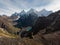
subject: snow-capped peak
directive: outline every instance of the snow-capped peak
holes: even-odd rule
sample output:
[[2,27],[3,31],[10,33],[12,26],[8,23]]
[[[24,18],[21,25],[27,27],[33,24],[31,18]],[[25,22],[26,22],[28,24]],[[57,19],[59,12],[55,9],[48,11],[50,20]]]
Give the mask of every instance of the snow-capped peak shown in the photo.
[[34,9],[32,8],[26,13],[28,14],[32,13],[36,13],[38,12]]
[[21,14],[25,14],[27,13],[23,10],[19,13]]
[[41,12],[47,12],[47,10],[45,9],[40,10],[42,11],[38,11]]
[[44,9],[38,12],[39,17],[40,16],[47,16],[52,13],[52,11],[48,11],[45,9]]

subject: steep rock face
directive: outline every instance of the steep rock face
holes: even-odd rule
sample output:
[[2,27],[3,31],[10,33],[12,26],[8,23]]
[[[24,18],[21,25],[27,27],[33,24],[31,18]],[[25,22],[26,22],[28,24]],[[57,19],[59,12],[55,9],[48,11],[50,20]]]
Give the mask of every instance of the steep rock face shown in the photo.
[[53,28],[54,31],[60,30],[59,26],[60,28],[60,11],[57,11],[57,12],[50,14],[47,18],[51,20],[51,25],[48,26],[52,28]]
[[19,19],[16,21],[14,22],[18,22],[17,23],[16,27],[23,27],[32,26],[35,22],[38,17],[37,14],[33,13],[32,14],[28,14],[27,16],[27,14],[21,15]]
[[39,17],[34,25],[31,30],[33,33],[33,34],[37,33],[36,34],[41,30],[43,30],[43,29],[48,27],[49,26],[51,21],[48,19],[46,18],[48,17]]

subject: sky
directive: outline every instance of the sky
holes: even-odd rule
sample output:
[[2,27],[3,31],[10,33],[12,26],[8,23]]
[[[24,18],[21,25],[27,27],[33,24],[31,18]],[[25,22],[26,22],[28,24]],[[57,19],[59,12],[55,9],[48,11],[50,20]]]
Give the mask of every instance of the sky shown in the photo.
[[3,15],[4,14],[9,16],[15,12],[19,12],[18,13],[22,11],[23,10],[27,11],[32,8],[37,10],[38,11],[42,10],[43,9],[49,10],[56,11],[60,9],[60,0],[0,0],[0,15]]

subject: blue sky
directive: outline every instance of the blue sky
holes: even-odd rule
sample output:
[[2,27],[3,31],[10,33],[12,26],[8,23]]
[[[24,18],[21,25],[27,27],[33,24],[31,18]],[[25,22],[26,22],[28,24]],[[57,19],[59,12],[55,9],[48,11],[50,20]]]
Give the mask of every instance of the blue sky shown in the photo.
[[31,8],[33,8],[39,11],[40,10],[44,9],[44,8],[48,10],[56,11],[60,9],[60,0],[0,0],[0,14],[3,14],[10,15],[15,12],[19,12],[24,9],[26,11],[30,9]]

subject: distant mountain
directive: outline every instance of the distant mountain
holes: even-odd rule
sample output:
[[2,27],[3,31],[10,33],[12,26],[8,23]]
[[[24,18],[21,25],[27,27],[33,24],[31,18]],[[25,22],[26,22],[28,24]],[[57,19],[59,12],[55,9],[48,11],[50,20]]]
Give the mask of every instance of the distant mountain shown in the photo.
[[26,13],[23,9],[20,13],[16,13],[16,12],[9,17],[13,20],[17,20],[21,17],[20,16],[27,14]]
[[23,10],[19,13],[16,13],[12,14],[11,18],[18,21],[16,21],[17,23],[17,25],[30,26],[32,26],[35,22],[39,16],[47,16],[52,13],[52,11],[48,11],[44,9],[40,11],[39,12],[34,9],[31,8],[30,10],[26,12]]
[[32,26],[36,20],[37,20],[38,16],[34,11],[36,11],[34,9],[30,9],[27,13],[23,10],[20,14],[20,18],[15,22],[17,22],[17,26],[20,27],[20,26],[24,27],[28,26]]
[[54,13],[52,11],[48,11],[45,9],[44,9],[38,12],[39,17],[40,16],[47,16],[52,13]]
[[37,19],[38,17],[38,15],[34,13],[30,13],[32,14],[27,14],[21,15],[19,19],[16,21],[14,22],[17,22],[17,27],[23,27],[32,26]]
[[9,18],[13,20],[18,20],[20,18],[19,13],[16,13],[16,12],[9,17]]
[[27,14],[36,13],[37,15],[38,11],[36,11],[36,10],[31,8],[27,13]]
[[15,13],[11,15],[11,19],[16,20],[21,16],[23,15],[27,15],[31,14],[34,15],[35,14],[39,16],[47,16],[52,13],[54,13],[52,11],[48,11],[45,9],[44,9],[40,11],[36,11],[36,10],[31,8],[30,10],[26,12],[23,10],[19,13],[16,13],[15,11]]
[[26,13],[23,9],[20,13],[20,15],[22,15],[26,14]]

